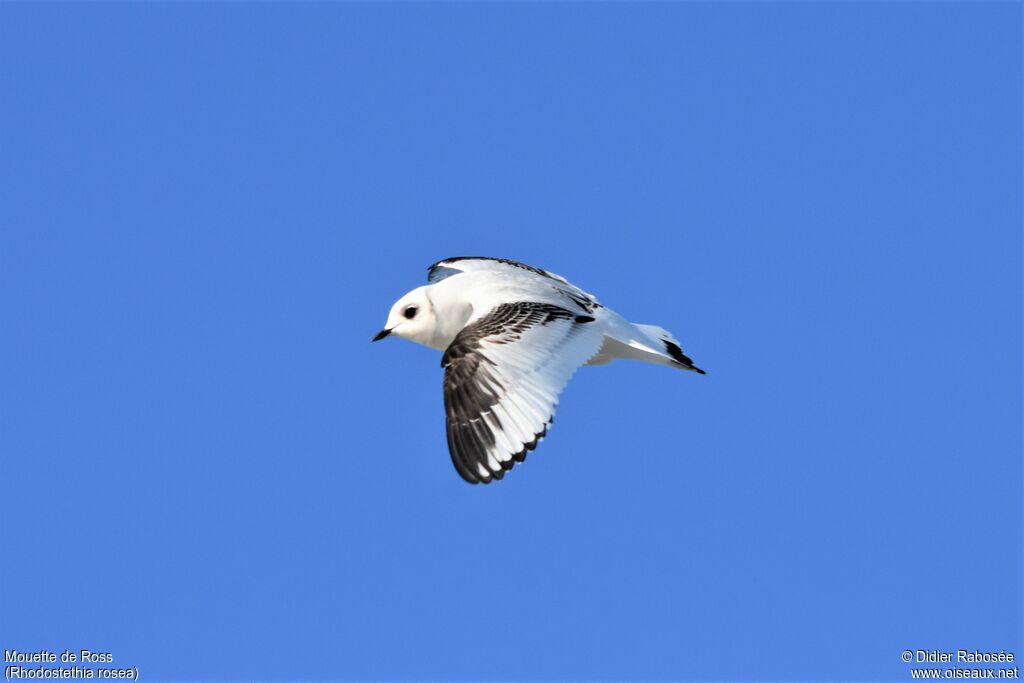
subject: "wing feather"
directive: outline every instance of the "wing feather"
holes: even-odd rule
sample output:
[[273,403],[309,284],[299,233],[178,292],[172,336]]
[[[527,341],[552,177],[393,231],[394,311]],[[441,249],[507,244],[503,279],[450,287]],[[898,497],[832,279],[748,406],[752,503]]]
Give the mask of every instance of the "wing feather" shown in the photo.
[[447,438],[453,463],[460,476],[470,483],[488,483],[493,479],[499,479],[542,440],[551,424],[559,395],[576,369],[595,355],[601,347],[603,335],[592,323],[593,319],[548,303],[518,302],[501,304],[462,330],[446,351],[441,365],[445,368],[444,389]]
[[577,287],[561,276],[546,270],[510,259],[474,256],[452,257],[432,264],[428,269],[428,283],[433,284],[463,272],[482,271],[493,271],[525,277],[531,277],[547,283],[552,289],[556,290],[567,305],[571,304],[588,313],[592,313],[601,306],[594,296]]

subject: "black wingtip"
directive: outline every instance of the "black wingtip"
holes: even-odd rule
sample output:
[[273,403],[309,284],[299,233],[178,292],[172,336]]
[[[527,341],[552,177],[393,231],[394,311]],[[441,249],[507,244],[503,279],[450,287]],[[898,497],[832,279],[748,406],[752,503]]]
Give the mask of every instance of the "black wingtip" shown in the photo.
[[664,338],[663,342],[667,352],[672,358],[675,361],[687,369],[697,372],[698,374],[705,375],[705,371],[695,366],[692,360],[682,352],[681,348],[675,343]]

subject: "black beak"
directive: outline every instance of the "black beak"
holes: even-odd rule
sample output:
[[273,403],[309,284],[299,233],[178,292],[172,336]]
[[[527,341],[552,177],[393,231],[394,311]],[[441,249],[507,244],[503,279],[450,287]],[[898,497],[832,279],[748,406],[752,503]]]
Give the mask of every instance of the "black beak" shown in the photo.
[[370,341],[374,342],[378,341],[388,336],[392,331],[388,329],[383,329]]

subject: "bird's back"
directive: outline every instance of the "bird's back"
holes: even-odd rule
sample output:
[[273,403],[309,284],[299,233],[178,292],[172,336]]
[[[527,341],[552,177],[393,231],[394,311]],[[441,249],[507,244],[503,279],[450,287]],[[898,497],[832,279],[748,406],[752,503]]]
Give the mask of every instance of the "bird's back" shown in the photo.
[[537,269],[511,266],[503,262],[475,259],[471,261],[457,261],[451,265],[466,268],[439,278],[431,288],[431,295],[436,305],[443,310],[456,308],[468,304],[473,310],[464,323],[469,324],[485,315],[496,307],[505,303],[530,302],[550,304],[580,315],[592,314],[600,306],[593,297],[564,279]]

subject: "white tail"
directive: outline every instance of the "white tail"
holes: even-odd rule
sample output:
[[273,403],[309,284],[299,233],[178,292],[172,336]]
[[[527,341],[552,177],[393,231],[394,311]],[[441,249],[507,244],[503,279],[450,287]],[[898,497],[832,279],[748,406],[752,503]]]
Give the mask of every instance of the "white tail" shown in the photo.
[[605,364],[617,359],[628,359],[654,363],[692,371],[701,374],[706,374],[694,365],[691,359],[684,354],[679,344],[669,332],[659,326],[629,323],[616,314],[614,316],[608,329],[606,329],[604,342],[598,353],[586,364],[591,365]]
[[659,326],[643,324],[633,324],[637,328],[653,341],[660,352],[669,359],[672,365],[701,374],[707,374],[702,370],[695,366],[690,358],[684,354],[679,343],[670,332]]

